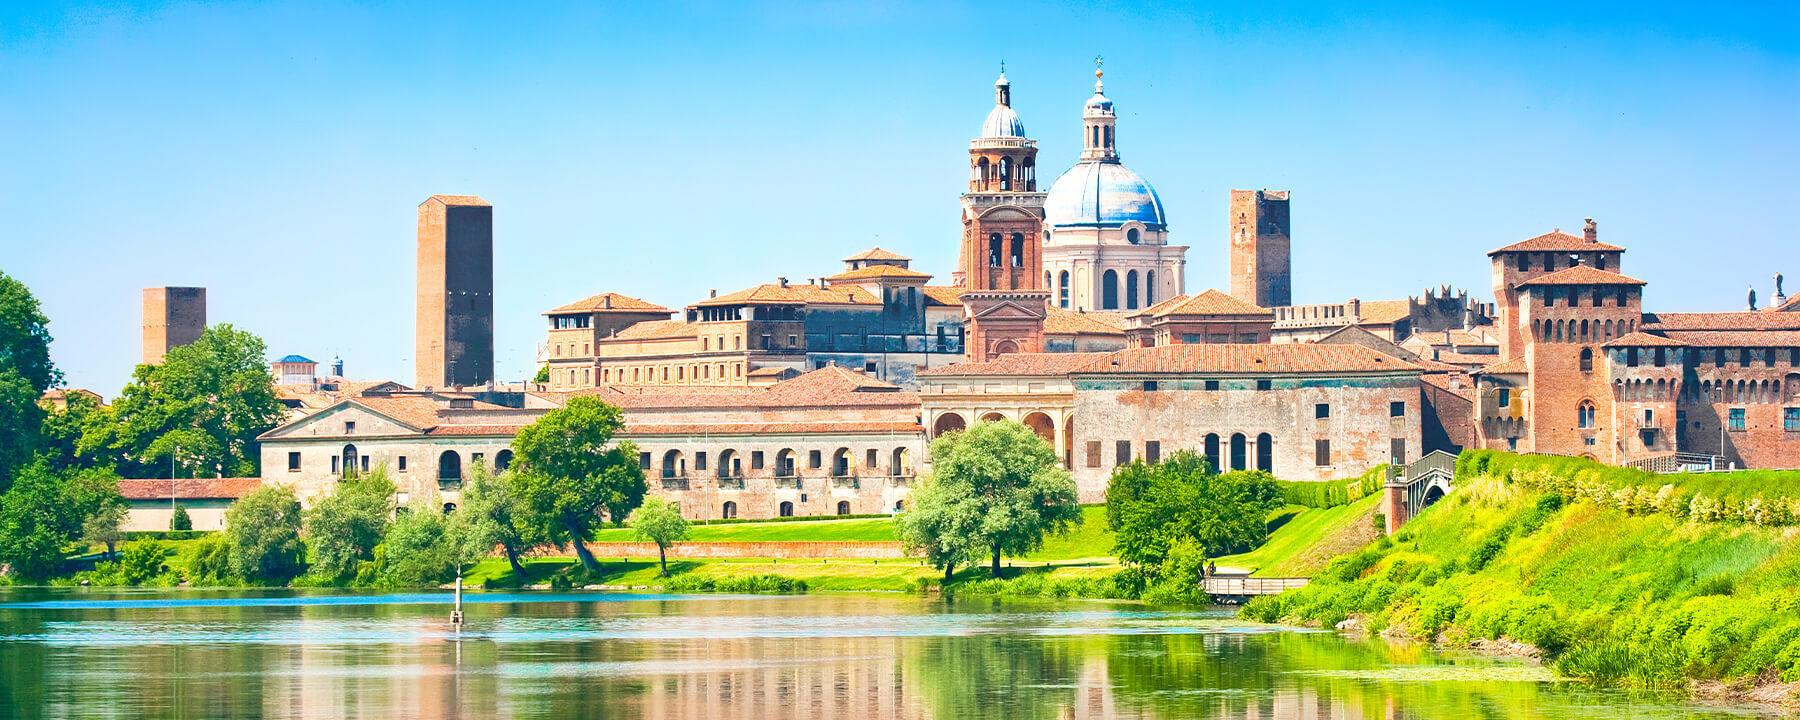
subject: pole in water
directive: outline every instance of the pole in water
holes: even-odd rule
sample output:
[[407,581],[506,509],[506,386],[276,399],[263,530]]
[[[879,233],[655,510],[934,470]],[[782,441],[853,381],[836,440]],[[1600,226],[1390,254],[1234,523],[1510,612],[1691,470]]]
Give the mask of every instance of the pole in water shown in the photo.
[[454,630],[460,633],[464,620],[462,593],[462,579],[460,575],[455,579],[454,603],[451,621]]

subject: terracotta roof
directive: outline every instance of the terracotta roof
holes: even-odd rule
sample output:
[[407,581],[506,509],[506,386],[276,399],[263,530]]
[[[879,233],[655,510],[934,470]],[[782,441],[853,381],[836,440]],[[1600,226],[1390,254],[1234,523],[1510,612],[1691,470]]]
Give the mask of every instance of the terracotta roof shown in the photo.
[[96,403],[103,404],[103,397],[97,393],[83,388],[51,388],[44,393],[40,398],[44,400],[61,400],[68,396],[75,395],[84,396],[96,401]]
[[880,304],[880,300],[864,289],[854,286],[836,286],[822,287],[810,284],[782,286],[775,284],[764,284],[747,289],[725,294],[695,303],[695,307],[752,303],[774,303],[797,304],[813,303],[838,304]]
[[1171,315],[1249,315],[1272,316],[1274,312],[1214,289],[1209,289],[1196,295],[1179,295],[1151,306],[1131,316],[1163,317]]
[[[446,409],[435,398],[419,395],[400,395],[396,396],[376,396],[349,398],[345,400],[423,430],[430,430],[439,424],[439,412]],[[483,410],[505,410],[502,406],[472,400],[470,409]]]
[[1541,251],[1558,252],[1616,251],[1623,251],[1624,248],[1600,242],[1590,243],[1584,238],[1556,231],[1548,233],[1488,252],[1489,256],[1504,252],[1537,252]]
[[262,483],[262,478],[250,477],[246,478],[200,478],[171,480],[167,479],[122,479],[118,481],[121,496],[127,500],[210,499],[237,499],[260,487]]
[[1474,374],[1520,374],[1527,373],[1529,368],[1524,358],[1520,357],[1492,364],[1475,371]]
[[620,435],[628,437],[635,436],[713,434],[722,435],[819,434],[850,433],[901,433],[914,434],[923,432],[924,428],[913,422],[824,422],[719,423],[697,424],[627,424]]
[[1002,355],[988,362],[964,362],[916,373],[917,376],[995,376],[1010,375],[1033,376],[1052,376],[1065,375],[1100,360],[1110,354],[1103,352],[1081,353],[1015,353]]
[[1551,273],[1520,283],[1519,286],[1550,285],[1556,286],[1579,285],[1645,285],[1645,282],[1616,273],[1591,267],[1586,265],[1578,265]]
[[870,249],[843,259],[846,262],[865,260],[911,260],[909,258],[887,250],[877,247]]
[[1421,381],[1439,388],[1465,399],[1473,401],[1475,397],[1474,381],[1460,374],[1447,374],[1429,373],[1421,376]]
[[923,291],[929,300],[938,304],[947,306],[960,307],[962,303],[959,297],[965,288],[950,286],[928,286],[923,287]]
[[1783,301],[1763,308],[1760,312],[1769,313],[1792,312],[1800,312],[1800,293],[1787,298]]
[[1498,356],[1493,354],[1464,353],[1441,350],[1436,352],[1436,361],[1452,364],[1463,367],[1482,367],[1492,364]]
[[1721,331],[1677,331],[1672,330],[1664,332],[1668,337],[1689,346],[1698,347],[1800,347],[1800,330]]
[[1357,324],[1391,324],[1410,316],[1411,304],[1409,300],[1378,300],[1361,302],[1359,307],[1360,317]]
[[1467,331],[1459,330],[1415,332],[1400,343],[1404,346],[1442,347],[1449,346],[1478,346],[1489,347],[1498,345],[1498,341]]
[[490,206],[490,203],[476,196],[470,195],[434,195],[427,198],[421,205],[427,202],[436,201],[446,205],[471,206]]
[[1656,330],[1785,330],[1800,329],[1800,314],[1781,312],[1747,312],[1691,313],[1645,313],[1643,317],[1644,325]]
[[697,331],[692,324],[682,320],[656,320],[636,323],[619,331],[614,335],[602,339],[602,341],[611,340],[640,340],[697,337]]
[[[1114,324],[1095,317],[1103,313],[1083,313],[1064,309],[1051,305],[1048,309],[1042,331],[1047,334],[1070,335],[1086,334],[1123,336],[1123,330]],[[1116,312],[1103,314],[1117,317]]]
[[1464,365],[1453,364],[1421,357],[1413,362],[1429,373],[1462,373],[1465,369]]
[[517,434],[526,424],[515,424],[457,425],[437,425],[426,432],[430,435],[477,436],[512,436]]
[[1672,339],[1642,332],[1633,332],[1602,344],[1602,347],[1679,347],[1685,344]]
[[933,277],[929,274],[891,265],[871,265],[860,268],[843,272],[826,278],[828,280],[845,280],[875,277],[891,277],[928,278]]
[[670,313],[674,311],[665,307],[639,299],[611,292],[607,292],[558,307],[544,313],[544,315],[584,312],[613,312],[617,311]]
[[1365,347],[1354,345],[1300,343],[1296,344],[1189,344],[1127,349],[1116,351],[1079,371],[1083,373],[1324,373],[1345,372],[1420,371],[1417,365]]

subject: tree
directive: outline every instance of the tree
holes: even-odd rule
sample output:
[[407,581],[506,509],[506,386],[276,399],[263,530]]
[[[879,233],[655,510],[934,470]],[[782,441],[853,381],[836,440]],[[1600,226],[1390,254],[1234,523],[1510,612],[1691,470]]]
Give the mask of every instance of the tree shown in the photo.
[[0,563],[11,567],[13,573],[32,581],[40,581],[53,576],[64,557],[64,551],[81,533],[88,518],[118,497],[117,477],[103,469],[92,469],[60,474],[51,470],[47,462],[39,460],[20,469],[11,488],[0,496]]
[[621,410],[590,396],[573,396],[563,408],[553,410],[519,431],[515,438],[515,489],[525,515],[518,520],[542,529],[548,542],[561,546],[572,544],[586,571],[598,573],[599,567],[586,545],[604,516],[616,525],[621,525],[630,512],[640,505],[647,489],[634,444],[627,441],[607,446],[623,425]]
[[82,539],[90,543],[105,544],[107,560],[114,559],[117,544],[125,539],[121,528],[128,514],[128,506],[121,496],[115,495],[102,499],[95,510],[82,524]]
[[302,516],[300,504],[292,488],[285,485],[265,485],[234,502],[226,511],[226,533],[231,545],[231,565],[234,573],[245,580],[282,583],[299,575],[303,569],[304,549],[300,539]]
[[519,559],[523,553],[548,541],[541,525],[523,522],[531,513],[521,500],[517,487],[518,475],[510,468],[495,475],[489,475],[480,463],[472,467],[471,480],[465,487],[457,514],[468,527],[466,540],[474,556],[484,556],[496,546],[501,548],[515,576],[521,580],[527,579],[526,570]]
[[1256,546],[1267,538],[1266,514],[1283,505],[1281,488],[1275,478],[1261,471],[1242,471],[1214,474],[1204,458],[1190,450],[1171,453],[1162,463],[1148,464],[1139,461],[1117,469],[1107,493],[1108,515],[1117,534],[1114,551],[1122,563],[1144,568],[1147,574],[1161,572],[1173,546],[1184,540],[1197,544],[1199,553],[1219,555]]
[[80,453],[80,442],[88,426],[112,422],[110,410],[87,393],[71,392],[64,396],[64,405],[61,409],[47,408],[42,426],[42,442],[39,453],[48,459],[54,470],[82,467],[113,467],[112,459]]
[[281,422],[285,411],[273,392],[273,379],[263,357],[267,347],[259,337],[225,324],[208,327],[195,343],[169,350],[161,365],[140,365],[113,407],[111,422],[87,423],[77,450],[83,455],[119,457],[120,471],[141,477],[168,477],[172,455],[182,474],[252,476],[259,474],[256,437]]
[[550,372],[548,364],[541,366],[534,376],[533,383],[544,384],[550,382]]
[[47,330],[48,320],[42,313],[38,302],[25,285],[0,271],[0,492],[5,489],[15,470],[27,464],[40,443],[41,426],[46,413],[38,403],[44,392],[61,382],[62,376],[51,362],[49,354],[50,335]]
[[979,522],[973,514],[975,504],[956,502],[954,486],[938,482],[929,474],[913,487],[906,510],[896,516],[896,534],[908,554],[920,554],[934,567],[943,569],[945,583],[952,579],[956,566],[974,561],[983,552],[983,548],[970,548],[965,540],[976,536]]
[[349,476],[337,482],[331,492],[305,512],[307,542],[312,554],[312,569],[318,576],[332,580],[348,579],[357,573],[358,563],[374,560],[374,548],[382,542],[395,508],[394,498],[397,488],[388,478],[384,467],[360,476]]
[[193,530],[191,518],[184,504],[176,504],[173,509],[170,526],[170,531],[185,532]]
[[669,577],[665,553],[668,547],[685,539],[689,531],[689,522],[682,516],[678,504],[652,497],[630,515],[630,524],[636,534],[658,546],[662,577]]
[[396,517],[377,552],[380,570],[376,584],[395,587],[413,587],[438,585],[454,579],[464,561],[461,544],[457,536],[458,526],[454,520],[428,507],[420,507]]
[[913,498],[913,508],[901,514],[920,513],[919,519],[907,519],[902,522],[929,531],[907,530],[920,547],[940,546],[941,557],[959,561],[989,555],[993,576],[999,577],[1001,557],[1025,554],[1041,547],[1046,534],[1061,533],[1082,520],[1074,482],[1059,464],[1053,447],[1029,428],[1015,421],[980,422],[967,430],[944,434],[931,443],[932,470],[926,484],[935,486]]

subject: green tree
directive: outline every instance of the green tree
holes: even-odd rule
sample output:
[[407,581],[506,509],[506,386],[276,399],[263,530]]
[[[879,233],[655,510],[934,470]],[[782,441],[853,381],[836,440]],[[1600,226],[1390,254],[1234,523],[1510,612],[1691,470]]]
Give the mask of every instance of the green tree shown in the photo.
[[373,560],[375,547],[382,542],[395,508],[394,500],[397,489],[383,467],[361,476],[350,476],[338,481],[331,491],[305,512],[307,544],[311,552],[311,568],[316,576],[329,580],[344,580],[356,575],[359,563]]
[[1046,535],[1060,533],[1082,521],[1076,485],[1057,460],[1054,448],[1029,428],[1015,421],[981,422],[965,431],[944,434],[930,444],[932,462],[931,481],[942,486],[922,499],[933,504],[947,503],[952,507],[923,507],[918,497],[913,500],[917,512],[969,519],[948,525],[958,536],[939,538],[939,542],[966,549],[967,557],[973,558],[980,549],[986,549],[994,576],[999,577],[1001,557],[1021,555],[1040,548]]
[[0,564],[8,565],[16,575],[32,581],[41,581],[55,574],[68,546],[80,536],[87,519],[118,497],[117,477],[105,469],[90,469],[60,474],[53,471],[45,461],[39,460],[20,469],[11,488],[0,496]]
[[689,531],[689,522],[682,516],[678,504],[651,497],[631,514],[629,522],[635,533],[646,540],[658,545],[662,577],[669,577],[665,553],[668,547],[685,539]]
[[184,532],[193,530],[192,521],[184,504],[176,504],[173,509],[170,526],[170,531]]
[[103,496],[94,511],[84,521],[82,527],[82,539],[90,543],[102,544],[106,546],[106,555],[109,560],[114,558],[117,544],[124,540],[124,534],[121,528],[128,515],[128,506],[121,496],[115,495]]
[[548,364],[541,366],[534,376],[533,383],[544,384],[550,382],[550,372]]
[[41,441],[41,428],[46,412],[38,402],[45,391],[61,382],[62,376],[51,362],[49,352],[50,336],[47,329],[48,320],[42,313],[38,302],[25,285],[0,271],[0,491],[4,490],[16,470],[28,463]]
[[485,556],[496,546],[501,548],[515,576],[522,581],[526,579],[526,570],[521,561],[522,554],[549,541],[541,525],[522,521],[531,516],[529,508],[525,507],[518,493],[518,476],[511,468],[491,476],[480,463],[472,468],[470,481],[466,484],[462,497],[463,502],[456,513],[468,526],[466,539],[475,557]]
[[392,587],[434,586],[453,580],[465,559],[457,534],[459,530],[457,521],[427,507],[421,507],[399,515],[390,526],[377,552],[380,570],[376,584]]
[[232,570],[237,576],[249,581],[283,583],[299,575],[303,571],[304,549],[300,537],[302,522],[301,506],[292,488],[285,485],[265,485],[234,502],[226,511],[226,535],[230,542]]
[[88,394],[71,392],[65,396],[65,403],[62,409],[47,408],[42,426],[42,444],[40,453],[49,460],[53,469],[63,469],[81,467],[113,467],[112,459],[81,453],[80,442],[89,425],[100,425],[112,422],[110,410]]
[[1153,465],[1137,461],[1116,470],[1107,495],[1107,513],[1116,535],[1114,551],[1122,563],[1143,568],[1147,574],[1160,573],[1173,545],[1184,539],[1197,544],[1200,553],[1219,555],[1260,545],[1267,537],[1267,514],[1283,505],[1281,486],[1271,475],[1258,471],[1241,471],[1216,475],[1202,456],[1189,450],[1171,453],[1164,461]]
[[224,534],[207,535],[193,544],[192,558],[188,564],[189,579],[196,583],[221,583],[233,577],[231,544],[228,536]]
[[586,544],[602,521],[602,514],[617,526],[641,504],[647,488],[636,455],[636,446],[628,441],[608,445],[623,426],[621,409],[589,396],[573,396],[563,408],[553,410],[519,431],[512,444],[516,452],[514,489],[526,514],[520,521],[541,528],[548,542],[561,546],[572,544],[585,570],[596,573],[600,568]]
[[112,421],[86,424],[77,450],[83,455],[119,457],[119,471],[141,477],[168,477],[172,456],[184,475],[259,475],[256,437],[282,421],[284,410],[274,393],[272,376],[264,359],[265,345],[259,337],[223,324],[207,328],[195,343],[170,350],[160,365],[140,365],[112,408]]
[[931,475],[926,475],[913,487],[905,510],[896,516],[896,534],[908,554],[920,554],[931,566],[944,570],[944,582],[950,581],[957,566],[976,561],[987,549],[972,547],[968,543],[979,536],[978,505],[962,502],[955,494],[962,489],[955,484],[939,482]]
[[119,560],[119,576],[129,585],[140,585],[162,574],[166,569],[164,561],[168,548],[164,543],[154,539],[146,539],[127,544]]

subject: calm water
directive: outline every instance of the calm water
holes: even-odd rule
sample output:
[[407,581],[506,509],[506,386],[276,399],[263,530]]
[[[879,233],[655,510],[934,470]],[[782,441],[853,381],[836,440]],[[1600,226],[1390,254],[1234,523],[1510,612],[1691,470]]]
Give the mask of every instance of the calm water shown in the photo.
[[1752,717],[1752,709],[1693,706],[1667,697],[1596,691],[1551,680],[1547,671],[1516,662],[1432,652],[1419,646],[1251,625],[1233,619],[1229,610],[1166,613],[1129,605],[1078,601],[942,600],[880,595],[774,597],[583,594],[470,594],[464,634],[452,634],[443,595],[352,596],[292,591],[176,592],[0,591],[0,715],[11,717],[154,718],[573,718],[1607,718]]

